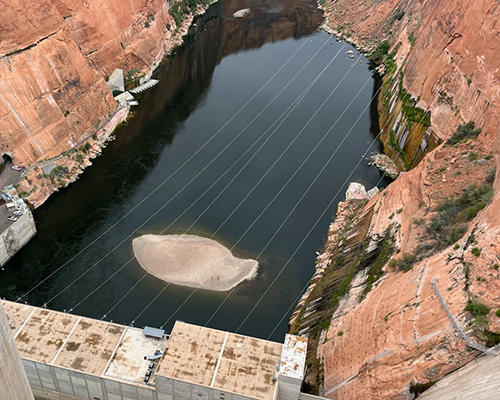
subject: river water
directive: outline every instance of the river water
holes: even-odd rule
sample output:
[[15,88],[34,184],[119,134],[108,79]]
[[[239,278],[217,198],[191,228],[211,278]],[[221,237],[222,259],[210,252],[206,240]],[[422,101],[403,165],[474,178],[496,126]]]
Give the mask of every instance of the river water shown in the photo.
[[[133,118],[116,132],[116,137],[77,182],[53,196],[34,213],[39,234],[11,260],[0,274],[0,295],[13,300],[24,294],[24,302],[127,324],[171,327],[178,320],[282,341],[291,309],[313,273],[315,253],[321,249],[338,202],[343,199],[348,181],[359,181],[370,187],[379,182],[380,173],[363,162],[356,168],[362,154],[379,149],[377,144],[370,147],[376,133],[376,107],[371,100],[376,86],[364,58],[350,58],[345,51],[354,49],[317,29],[323,18],[314,1],[252,1],[226,0],[212,5],[191,29],[185,45],[156,72],[160,83],[143,96]],[[216,239],[239,256],[259,259],[259,278],[239,285],[230,295],[169,285],[145,274],[133,257],[131,239],[145,233],[196,234]],[[251,13],[242,18],[232,18],[233,12],[249,7]]]

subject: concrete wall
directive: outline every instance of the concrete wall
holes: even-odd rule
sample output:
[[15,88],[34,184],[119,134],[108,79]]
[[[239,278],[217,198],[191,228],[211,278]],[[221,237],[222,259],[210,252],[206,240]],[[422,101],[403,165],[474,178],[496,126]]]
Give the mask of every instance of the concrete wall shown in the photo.
[[0,396],[2,400],[32,400],[33,396],[24,369],[4,311],[3,306],[0,301]]
[[299,400],[330,400],[332,399],[327,399],[323,397],[313,395],[301,392],[299,396]]
[[278,380],[277,390],[277,394],[276,399],[279,400],[288,400],[292,399],[294,400],[299,398],[300,390],[302,383],[301,379],[294,378],[282,375],[279,375]]
[[157,400],[255,400],[252,398],[228,392],[205,386],[198,385],[160,376],[156,376]]
[[130,384],[123,383],[104,377],[98,377],[33,361],[23,360],[23,364],[27,374],[30,383],[37,400],[138,400],[157,400],[154,388],[149,389]]
[[4,266],[10,258],[30,240],[36,233],[36,227],[31,211],[26,211],[23,215],[19,217],[17,221],[11,224],[0,236],[0,266]]
[[30,385],[37,400],[255,400],[251,398],[219,390],[209,387],[197,385],[173,379],[156,376],[156,388],[147,389],[136,385],[113,380],[106,377],[97,377],[66,369],[27,360],[22,360]]

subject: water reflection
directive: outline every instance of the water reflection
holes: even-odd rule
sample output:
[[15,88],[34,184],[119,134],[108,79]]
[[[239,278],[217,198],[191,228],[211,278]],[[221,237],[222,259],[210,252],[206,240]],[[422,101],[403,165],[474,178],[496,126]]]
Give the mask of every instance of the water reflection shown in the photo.
[[[245,257],[258,257],[261,266],[258,279],[241,285],[209,324],[220,329],[235,330],[252,309],[258,299],[270,288],[263,301],[242,329],[243,333],[265,337],[272,331],[312,274],[316,249],[320,248],[336,206],[335,200],[317,224],[313,225],[339,189],[342,197],[344,180],[372,139],[370,132],[370,110],[364,111],[372,95],[369,84],[361,91],[351,107],[346,108],[364,83],[371,79],[369,71],[359,66],[350,69],[352,61],[343,53],[281,127],[230,186],[231,181],[254,153],[243,156],[278,117],[303,91],[341,47],[322,31],[309,38],[323,18],[312,1],[294,2],[229,0],[212,5],[206,14],[197,19],[184,46],[165,62],[156,74],[161,83],[142,98],[134,117],[117,132],[117,138],[75,184],[53,196],[35,214],[39,234],[9,264],[1,276],[0,289],[2,295],[13,300],[66,263],[65,267],[26,297],[30,303],[40,305],[57,296],[48,306],[59,310],[70,309],[86,298],[74,312],[100,318],[119,300],[124,299],[107,318],[128,324],[147,307],[136,324],[160,325],[169,319],[168,330],[176,319],[205,324],[225,298],[226,294],[200,291],[192,295],[192,289],[171,286],[155,299],[166,284],[149,276],[135,286],[144,273],[132,257],[129,237],[144,233],[158,233],[173,223],[167,233],[181,233],[194,223],[189,233],[211,236],[215,231],[217,240],[230,248],[237,243],[235,253]],[[291,148],[287,146],[345,74],[346,78],[330,101]],[[361,118],[339,153],[307,194],[306,190],[360,114]],[[339,123],[321,146],[285,188],[285,184],[337,118]],[[363,164],[352,177],[368,184],[375,184],[381,175]],[[271,106],[271,100],[310,59],[310,65]],[[232,146],[226,147],[267,104],[268,108]],[[244,18],[232,18],[235,11],[250,7],[252,12]],[[273,337],[278,340],[286,330],[286,317]],[[285,264],[286,268],[275,285],[269,286]],[[247,106],[242,107],[261,88],[259,96]],[[106,279],[108,283],[86,299]],[[268,83],[273,74],[283,67],[282,71]],[[227,127],[221,128],[243,109]],[[260,213],[269,205],[269,209],[261,218]],[[212,188],[212,184],[224,175],[223,179]],[[274,167],[277,156],[284,156]],[[295,51],[297,56],[286,62]],[[267,172],[266,180],[258,181]],[[273,200],[282,187],[283,192]]]

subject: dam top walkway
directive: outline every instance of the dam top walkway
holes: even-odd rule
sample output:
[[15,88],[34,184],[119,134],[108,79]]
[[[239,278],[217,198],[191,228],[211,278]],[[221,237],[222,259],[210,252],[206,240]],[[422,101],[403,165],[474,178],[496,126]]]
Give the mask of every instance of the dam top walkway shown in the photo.
[[[279,369],[281,375],[296,377],[294,371],[288,371],[287,366],[298,367],[301,373],[305,366],[306,339],[291,335],[286,336],[296,345],[283,344],[177,321],[171,333],[160,339],[152,339],[143,334],[142,329],[8,301],[3,302],[10,328],[22,359],[40,365],[60,368],[113,381],[118,381],[141,388],[153,389],[160,380],[173,379],[184,384],[192,384],[227,392],[250,399],[273,400],[276,389],[276,381],[273,377]],[[160,360],[154,363],[154,369],[146,375],[151,363],[147,356],[162,354]],[[286,355],[292,354],[289,366],[286,360]],[[145,381],[145,375],[150,377]]]

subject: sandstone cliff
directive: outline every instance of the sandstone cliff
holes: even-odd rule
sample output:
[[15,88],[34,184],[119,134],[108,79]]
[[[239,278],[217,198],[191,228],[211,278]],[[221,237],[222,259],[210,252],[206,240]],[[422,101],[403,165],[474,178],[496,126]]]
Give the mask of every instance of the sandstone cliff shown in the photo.
[[142,0],[93,2],[84,0],[44,0],[36,1],[14,0],[0,2],[0,12],[2,16],[0,23],[0,151],[12,153],[15,163],[29,165],[41,160],[52,157],[72,148],[94,131],[108,116],[116,111],[117,105],[105,82],[105,77],[118,67],[126,71],[142,70],[146,73],[161,60],[164,53],[170,46],[171,33],[167,28],[173,21],[168,12],[168,3],[160,0]]
[[[421,384],[430,383],[465,364],[478,354],[467,347],[452,325],[438,300],[430,282],[433,277],[437,279],[445,300],[464,331],[475,341],[490,345],[499,342],[500,319],[495,312],[500,306],[500,251],[499,185],[495,167],[499,160],[499,69],[497,65],[500,58],[498,16],[500,9],[497,1],[366,1],[336,0],[325,5],[330,26],[360,46],[373,49],[382,40],[389,40],[396,67],[385,79],[380,98],[382,137],[396,159],[406,152],[424,149],[420,162],[399,162],[401,169],[411,168],[359,210],[360,205],[349,202],[340,206],[336,222],[332,225],[324,254],[319,257],[313,287],[301,301],[291,320],[292,330],[308,334],[318,342],[317,353],[308,355],[312,370],[311,382],[326,397],[342,400],[367,399],[410,399],[423,388]],[[396,121],[404,115],[401,94],[408,93],[412,103],[411,116],[419,109],[431,115],[428,131],[411,141],[411,129],[419,122],[408,118],[408,129],[399,129]],[[473,199],[465,212],[452,218],[452,227],[442,226],[446,211],[475,193],[472,184],[487,192],[487,200]],[[472,120],[483,130],[476,138],[448,145],[444,143],[460,125]],[[434,151],[425,147],[431,134],[437,138]],[[346,269],[342,279],[333,277],[342,267]],[[481,311],[474,310],[474,305],[482,305]]]

